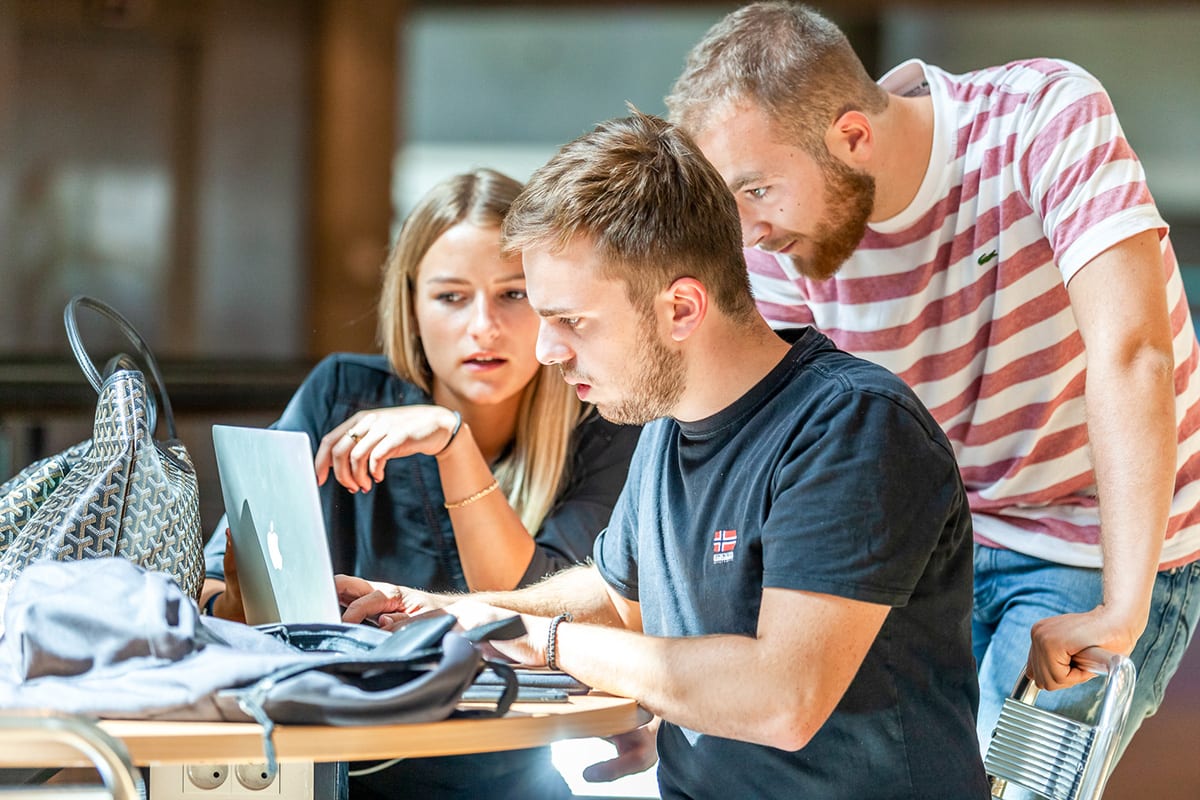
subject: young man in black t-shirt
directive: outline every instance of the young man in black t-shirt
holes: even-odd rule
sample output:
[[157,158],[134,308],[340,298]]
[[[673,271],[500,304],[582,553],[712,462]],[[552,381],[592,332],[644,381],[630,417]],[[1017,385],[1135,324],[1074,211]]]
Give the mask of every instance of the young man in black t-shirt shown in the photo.
[[[745,273],[736,208],[721,178],[685,135],[660,120],[639,114],[607,123],[568,145],[533,176],[504,223],[507,246],[523,253],[529,301],[542,316],[538,360],[557,365],[582,398],[614,422],[648,422],[609,527],[596,542],[594,565],[570,569],[521,592],[478,595],[451,608],[467,624],[502,613],[480,602],[524,612],[529,635],[505,651],[525,663],[555,665],[598,689],[635,698],[661,718],[659,776],[663,797],[984,798],[988,793],[973,730],[977,687],[970,646],[971,530],[966,498],[948,441],[908,387],[882,368],[843,353],[812,329],[795,332],[790,343],[771,331],[755,310]],[[338,584],[351,621],[368,614],[410,613],[454,600],[342,577]]]

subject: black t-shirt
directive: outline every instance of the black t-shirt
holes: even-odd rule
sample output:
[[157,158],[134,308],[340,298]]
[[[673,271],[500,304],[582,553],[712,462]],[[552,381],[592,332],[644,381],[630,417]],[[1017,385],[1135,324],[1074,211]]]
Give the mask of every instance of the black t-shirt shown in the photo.
[[883,368],[839,351],[821,334],[806,328],[781,363],[752,390],[715,416],[694,423],[658,420],[645,428],[609,528],[596,543],[595,556],[602,576],[624,596],[640,603],[644,631],[651,635],[678,637],[717,634],[755,635],[763,587],[811,591],[891,606],[884,625],[835,711],[806,747],[797,753],[711,736],[664,723],[659,733],[659,778],[664,797],[963,798],[988,796],[973,722],[978,692],[970,644],[972,561],[970,513],[949,441],[906,385]]

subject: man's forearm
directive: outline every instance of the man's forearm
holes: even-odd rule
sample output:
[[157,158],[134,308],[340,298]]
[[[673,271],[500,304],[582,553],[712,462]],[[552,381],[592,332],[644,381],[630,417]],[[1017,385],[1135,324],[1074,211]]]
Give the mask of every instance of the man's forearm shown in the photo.
[[1072,657],[1088,646],[1098,646],[1126,654],[1131,654],[1146,626],[1173,493],[1176,445],[1172,385],[1161,358],[1151,357],[1143,364],[1109,363],[1089,352],[1086,398],[1088,409],[1088,430],[1099,503],[1103,596],[1098,606],[1040,620],[1031,628],[1030,674],[1043,690],[1070,687],[1092,676],[1072,663]]
[[615,627],[624,627],[624,623],[611,602],[606,585],[594,566],[581,565],[563,570],[537,583],[521,589],[508,592],[482,592],[470,594],[471,599],[524,614],[550,617],[570,612],[577,621]]
[[1100,505],[1105,605],[1121,615],[1140,618],[1138,633],[1144,624],[1168,520],[1175,481],[1176,432],[1173,383],[1161,368],[1136,363],[1123,368],[1089,369],[1087,396],[1089,411],[1089,436],[1092,446]]
[[[555,658],[561,668],[597,689],[637,699],[645,708],[671,722],[704,733],[791,750],[802,748],[828,719],[861,665],[888,612],[887,608],[833,597],[767,589],[758,636],[732,634],[673,638],[647,636],[620,629],[567,623],[559,624]],[[546,634],[541,626],[531,629],[531,636],[540,638]]]
[[1152,589],[1168,522],[1175,482],[1177,431],[1175,412],[1173,335],[1165,288],[1159,231],[1148,230],[1130,237],[1097,256],[1073,277],[1068,285],[1072,310],[1084,342],[1087,366],[1085,394],[1088,436],[1099,504],[1104,586],[1102,606],[1088,613],[1093,624],[1083,626],[1092,643],[1129,651],[1145,626]]
[[[795,750],[804,743],[788,732],[799,728],[785,712],[792,707],[780,694],[772,677],[759,674],[751,681],[745,676],[754,673],[756,638],[732,635],[670,639],[640,635],[623,630],[562,623],[558,632],[557,660],[560,667],[592,687],[614,694],[636,698],[645,709],[678,725],[712,735]],[[713,685],[720,685],[721,691],[710,691]]]

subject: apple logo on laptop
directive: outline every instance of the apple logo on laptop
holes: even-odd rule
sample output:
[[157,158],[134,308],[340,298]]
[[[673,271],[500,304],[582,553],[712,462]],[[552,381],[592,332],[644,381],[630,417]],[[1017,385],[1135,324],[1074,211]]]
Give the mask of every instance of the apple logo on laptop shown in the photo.
[[273,520],[271,520],[267,534],[267,543],[269,555],[273,568],[280,571],[283,567],[283,557],[279,545],[279,536],[275,529]]

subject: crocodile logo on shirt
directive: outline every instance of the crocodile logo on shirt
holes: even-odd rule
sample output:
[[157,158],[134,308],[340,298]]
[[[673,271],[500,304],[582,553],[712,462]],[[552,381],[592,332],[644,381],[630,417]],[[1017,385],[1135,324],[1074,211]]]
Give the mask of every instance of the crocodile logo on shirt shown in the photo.
[[977,264],[981,266],[997,258],[998,254],[998,250],[994,250],[989,253],[980,255],[977,260]]

